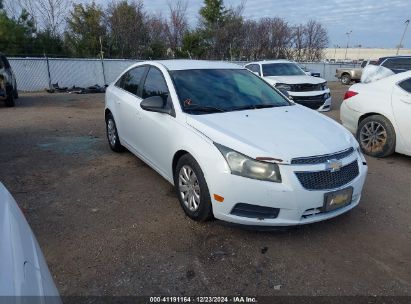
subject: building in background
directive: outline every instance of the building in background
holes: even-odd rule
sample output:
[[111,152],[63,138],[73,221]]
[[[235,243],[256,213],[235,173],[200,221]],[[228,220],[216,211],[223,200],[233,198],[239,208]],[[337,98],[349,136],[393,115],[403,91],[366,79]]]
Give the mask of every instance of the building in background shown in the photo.
[[[346,47],[336,47],[334,48],[328,48],[324,49],[324,59],[328,61],[334,61],[339,62],[347,60],[348,61],[359,61],[371,59],[377,59],[381,57],[392,56],[396,56],[397,49],[395,48],[348,48],[346,56]],[[399,55],[411,55],[411,49],[400,49]]]

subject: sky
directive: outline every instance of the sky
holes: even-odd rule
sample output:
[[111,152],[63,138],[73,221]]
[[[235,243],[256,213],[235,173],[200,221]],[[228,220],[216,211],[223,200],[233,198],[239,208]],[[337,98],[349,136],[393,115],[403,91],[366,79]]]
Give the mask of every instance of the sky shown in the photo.
[[[345,47],[347,43],[347,32],[352,31],[350,38],[350,47],[361,45],[363,47],[376,47],[393,48],[398,45],[405,26],[405,21],[411,18],[411,0],[246,0],[244,14],[244,18],[257,20],[262,17],[282,17],[291,24],[304,23],[310,19],[318,20],[327,28],[330,42],[329,47],[341,46]],[[167,4],[169,0],[144,0],[145,9],[149,12],[161,14],[167,16],[168,9]],[[186,0],[188,4],[187,14],[190,24],[195,26],[198,19],[198,12],[203,3],[203,0]],[[403,44],[405,48],[411,48],[411,26],[410,24]],[[242,1],[230,0],[224,0],[225,6],[237,5]],[[99,4],[103,4],[108,0],[99,0]]]

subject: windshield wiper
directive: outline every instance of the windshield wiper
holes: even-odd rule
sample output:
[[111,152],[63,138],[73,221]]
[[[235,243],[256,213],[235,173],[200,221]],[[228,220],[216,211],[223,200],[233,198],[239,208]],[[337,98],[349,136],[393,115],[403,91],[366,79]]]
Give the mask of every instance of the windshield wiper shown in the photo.
[[186,111],[195,111],[212,113],[217,112],[225,112],[226,110],[217,107],[209,106],[196,105],[190,104],[192,105],[186,106],[183,109]]

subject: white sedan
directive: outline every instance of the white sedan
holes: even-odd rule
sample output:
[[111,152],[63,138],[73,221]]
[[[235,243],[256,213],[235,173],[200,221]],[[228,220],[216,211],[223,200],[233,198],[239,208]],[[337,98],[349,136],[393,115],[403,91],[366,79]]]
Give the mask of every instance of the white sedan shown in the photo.
[[108,141],[112,150],[119,152],[125,147],[149,165],[173,185],[183,210],[191,219],[203,221],[214,217],[221,220],[248,225],[294,225],[311,223],[335,217],[352,209],[359,203],[367,171],[367,166],[354,137],[339,124],[316,112],[291,102],[269,84],[244,68],[230,63],[187,60],[152,61],[135,64],[120,75],[116,81],[107,88],[105,114]]
[[373,82],[365,84],[356,84],[350,87],[346,94],[341,107],[341,118],[343,125],[347,127],[351,132],[355,133],[362,149],[367,154],[376,157],[385,157],[390,155],[395,152],[411,155],[411,72],[404,72]]

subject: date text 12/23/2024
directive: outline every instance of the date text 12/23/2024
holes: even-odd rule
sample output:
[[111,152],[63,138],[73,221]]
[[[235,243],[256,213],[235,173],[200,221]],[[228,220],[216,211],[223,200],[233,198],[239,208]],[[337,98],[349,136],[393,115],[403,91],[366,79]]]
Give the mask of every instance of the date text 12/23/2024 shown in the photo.
[[236,296],[230,297],[222,296],[224,297],[202,296],[191,297],[189,296],[171,297],[169,296],[165,297],[160,296],[156,297],[150,297],[150,303],[259,303],[255,297],[250,297]]

